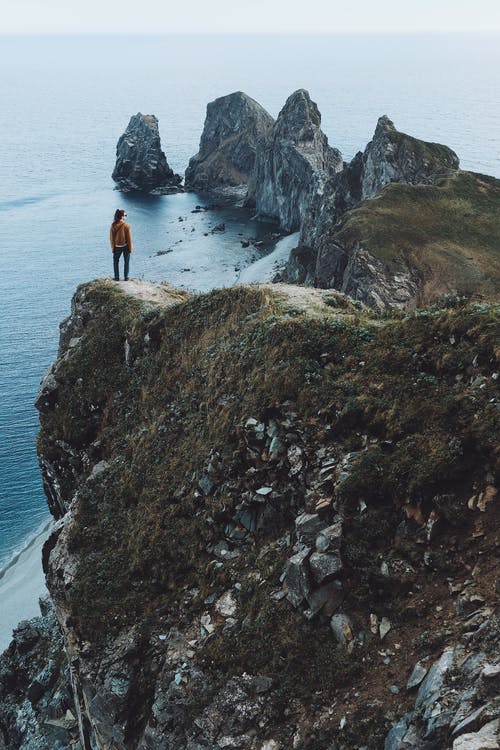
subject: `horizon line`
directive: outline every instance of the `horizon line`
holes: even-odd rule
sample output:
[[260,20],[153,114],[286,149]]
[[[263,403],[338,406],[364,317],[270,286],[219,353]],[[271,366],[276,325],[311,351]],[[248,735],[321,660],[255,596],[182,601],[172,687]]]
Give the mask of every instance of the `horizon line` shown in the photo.
[[254,30],[250,31],[236,30],[205,31],[201,30],[151,31],[117,31],[109,30],[101,31],[97,30],[81,31],[70,30],[24,31],[14,30],[0,31],[0,37],[21,36],[41,37],[50,36],[113,36],[117,37],[124,36],[146,37],[185,36],[322,36],[338,36],[349,35],[358,36],[409,35],[413,36],[426,35],[500,35],[500,28],[496,29],[454,29],[450,30],[442,29],[394,29],[372,30],[347,29],[324,31],[320,30],[316,31],[311,30],[305,31]]

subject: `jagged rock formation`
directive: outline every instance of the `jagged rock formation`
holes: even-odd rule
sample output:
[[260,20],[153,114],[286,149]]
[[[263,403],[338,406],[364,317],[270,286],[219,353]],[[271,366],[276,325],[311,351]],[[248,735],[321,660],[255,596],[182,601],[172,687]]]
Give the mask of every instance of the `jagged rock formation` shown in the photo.
[[335,288],[375,308],[408,307],[434,302],[446,294],[455,293],[468,295],[483,294],[496,300],[500,294],[500,265],[496,248],[500,239],[500,233],[494,215],[494,205],[500,197],[500,181],[484,176],[458,171],[458,157],[445,146],[420,141],[398,132],[387,117],[379,120],[373,140],[342,172],[327,183],[323,192],[312,201],[302,226],[299,247],[292,252],[284,276],[287,280],[306,283],[325,288]]
[[22,621],[15,630],[10,646],[0,657],[0,749],[5,750],[55,750],[84,749],[78,742],[79,732],[68,663],[64,649],[64,641],[49,599],[41,601],[42,616],[29,621]]
[[153,115],[144,115],[139,113],[131,118],[126,130],[118,141],[116,152],[116,162],[112,177],[121,192],[138,191],[148,193],[162,193],[179,192],[182,179],[169,166],[165,155],[161,148],[158,124],[158,119]]
[[494,616],[474,590],[474,584],[469,585],[458,596],[456,602],[457,614],[463,623],[463,629],[466,636],[458,644],[445,648],[439,658],[431,665],[429,661],[417,662],[407,682],[407,690],[416,695],[414,708],[403,716],[389,732],[385,745],[385,750],[407,750],[411,748],[442,748],[452,744],[453,750],[477,750],[500,747],[500,665],[498,661],[498,634],[500,623],[498,616]]
[[[419,736],[432,730],[441,750],[462,750],[465,736],[498,719],[497,628],[483,628],[496,603],[497,456],[495,452],[498,307],[486,303],[381,320],[339,293],[305,289],[235,288],[190,298],[163,289],[161,306],[136,288],[137,299],[102,281],[80,287],[64,329],[51,387],[43,389],[38,402],[42,426],[37,448],[50,469],[45,481],[59,484],[57,508],[68,509],[45,550],[45,569],[72,670],[82,746],[105,750],[195,750],[207,748],[350,750],[357,747],[381,750],[394,722]],[[422,700],[413,713],[414,693],[405,686],[418,660],[419,674],[452,648],[455,666],[449,673],[455,693],[429,679]],[[456,704],[465,719],[450,716]],[[484,652],[479,673],[475,652]]]
[[275,121],[260,104],[242,92],[236,92],[216,99],[207,105],[207,113],[198,153],[191,158],[185,174],[185,184],[188,189],[203,191],[210,191],[231,188],[240,188],[246,195],[246,186],[254,165],[258,141],[267,134]]
[[432,185],[459,168],[459,160],[454,151],[444,145],[422,141],[400,132],[395,127],[393,122],[386,116],[379,118],[373,139],[367,146],[363,155],[363,165],[361,175],[361,200],[376,196],[385,185],[393,182],[417,185],[417,184]]
[[247,205],[255,205],[258,214],[277,219],[282,229],[292,231],[300,226],[303,216],[315,193],[321,193],[325,181],[344,167],[340,151],[329,146],[327,138],[321,130],[321,114],[306,90],[298,90],[288,98],[268,136],[262,140],[258,147],[254,170],[249,185]]
[[301,231],[301,246],[314,249],[319,239],[325,235],[347,211],[358,205],[361,201],[377,196],[385,186],[391,183],[433,185],[459,168],[459,160],[456,154],[448,147],[438,144],[425,142],[398,131],[391,120],[386,116],[382,116],[378,121],[374,136],[363,152],[359,152],[343,170],[326,184],[323,193],[316,196],[304,221]]

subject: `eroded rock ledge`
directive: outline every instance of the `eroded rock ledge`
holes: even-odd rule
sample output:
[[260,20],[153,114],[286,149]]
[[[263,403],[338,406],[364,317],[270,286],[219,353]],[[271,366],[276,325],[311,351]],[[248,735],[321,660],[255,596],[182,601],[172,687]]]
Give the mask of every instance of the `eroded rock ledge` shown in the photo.
[[[148,302],[146,293],[132,297],[104,281],[79,287],[47,394],[38,398],[42,427],[37,448],[58,482],[63,518],[45,553],[47,576],[70,665],[82,747],[101,750],[230,748],[331,750],[435,748],[461,750],[468,741],[495,734],[498,712],[495,548],[498,525],[495,442],[497,385],[495,342],[498,308],[485,303],[382,319],[337,292],[312,290],[310,309],[287,288],[234,288],[188,299],[164,289],[166,306]],[[11,727],[0,710],[0,727],[6,747],[15,747]]]

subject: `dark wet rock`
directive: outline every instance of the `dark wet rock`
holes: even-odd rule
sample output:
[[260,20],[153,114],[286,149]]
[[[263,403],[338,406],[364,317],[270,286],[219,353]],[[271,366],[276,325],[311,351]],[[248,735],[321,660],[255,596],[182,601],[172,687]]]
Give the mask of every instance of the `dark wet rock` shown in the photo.
[[310,549],[306,548],[293,556],[288,560],[285,579],[287,590],[287,598],[294,607],[298,607],[301,604],[312,589],[309,568],[307,561],[310,553]]
[[316,537],[324,526],[324,523],[318,514],[313,514],[303,513],[296,518],[295,523],[295,527],[298,540],[303,544],[310,546],[314,545]]
[[273,124],[274,120],[257,102],[242,92],[236,92],[217,99],[207,105],[207,112],[203,131],[200,142],[199,152],[191,158],[185,174],[185,186],[191,190],[210,191],[244,186],[244,192],[254,165],[257,146],[259,139],[266,134]]
[[161,148],[157,117],[153,115],[143,115],[139,113],[131,118],[126,130],[118,141],[116,153],[116,162],[112,177],[117,184],[118,189],[124,192],[135,191],[149,193],[159,193],[178,192],[182,181],[180,176],[175,174],[169,166],[165,155]]
[[12,640],[8,648],[0,657],[0,746],[10,750],[69,750],[78,740],[78,728],[69,668],[65,654],[63,637],[48,597],[43,603],[42,616],[21,623],[14,631]]
[[288,98],[271,131],[260,143],[257,152],[254,169],[249,184],[247,203],[255,206],[257,214],[277,219],[283,230],[292,231],[298,228],[314,194],[321,191],[325,182],[329,177],[342,169],[343,164],[340,152],[328,145],[328,141],[321,129],[321,116],[316,104],[311,100],[308,92],[302,89],[295,92]]
[[309,620],[320,612],[326,616],[331,617],[341,605],[344,597],[344,593],[342,585],[340,581],[332,581],[310,591],[306,596],[308,608],[304,613]]

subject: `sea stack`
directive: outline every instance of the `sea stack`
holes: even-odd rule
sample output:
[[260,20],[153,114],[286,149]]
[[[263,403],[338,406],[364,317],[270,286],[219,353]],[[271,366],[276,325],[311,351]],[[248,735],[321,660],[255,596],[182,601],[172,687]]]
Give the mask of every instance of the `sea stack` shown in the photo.
[[117,143],[116,162],[112,177],[117,184],[118,189],[123,192],[164,193],[179,192],[182,178],[169,167],[165,154],[161,149],[161,145],[158,126],[158,119],[153,115],[144,115],[139,113],[131,117],[127,128]]
[[278,219],[282,230],[292,231],[299,228],[303,215],[315,192],[319,190],[328,178],[343,168],[342,156],[338,150],[329,146],[327,138],[321,129],[321,116],[317,106],[311,99],[307,91],[302,89],[293,93],[287,100],[267,138],[261,142],[249,187],[247,203],[255,206],[258,214]]
[[269,132],[274,122],[273,118],[261,105],[243,92],[239,91],[216,99],[208,104],[203,132],[200,141],[199,152],[191,158],[185,174],[185,184],[188,189],[203,191],[218,191],[222,190],[246,194],[246,186],[254,166],[257,144],[259,140]]

